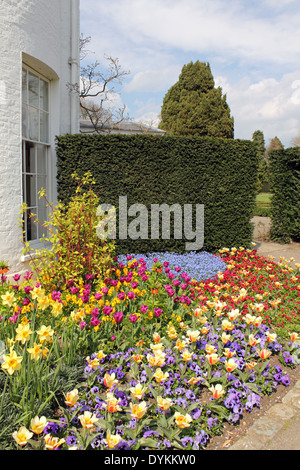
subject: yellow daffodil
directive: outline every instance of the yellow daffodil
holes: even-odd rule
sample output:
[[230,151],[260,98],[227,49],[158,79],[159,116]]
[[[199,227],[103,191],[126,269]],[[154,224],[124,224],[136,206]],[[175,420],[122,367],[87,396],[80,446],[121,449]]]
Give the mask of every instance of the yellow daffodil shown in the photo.
[[62,313],[63,309],[63,304],[60,302],[56,301],[52,303],[52,313],[54,317],[55,317]]
[[16,371],[21,369],[21,363],[23,359],[23,357],[21,356],[17,356],[17,353],[13,350],[11,350],[9,355],[4,355],[4,361],[1,366],[3,369],[7,371],[9,375],[11,375]]
[[28,348],[27,351],[30,353],[32,361],[33,360],[38,361],[39,359],[43,354],[42,349],[43,349],[41,344],[37,344],[35,342],[32,348]]
[[30,429],[33,433],[38,435],[42,433],[48,423],[46,418],[47,417],[43,416],[40,418],[37,416],[36,416],[31,420],[30,425]]
[[217,384],[217,385],[214,386],[214,385],[209,388],[210,391],[212,392],[213,396],[214,399],[218,399],[222,397],[225,393],[225,390],[224,390],[222,385],[221,384]]
[[192,422],[192,417],[188,414],[184,415],[178,412],[175,412],[174,416],[177,426],[182,429],[189,427],[191,422]]
[[76,389],[75,389],[70,392],[68,392],[65,396],[65,402],[69,407],[73,407],[77,402],[79,398],[78,390]]
[[54,330],[49,326],[42,325],[42,326],[37,332],[37,333],[39,336],[40,342],[49,341],[51,341],[54,333]]
[[14,293],[12,292],[7,291],[4,295],[1,295],[3,305],[12,306],[16,301],[16,299]]
[[23,344],[24,344],[30,339],[30,335],[33,333],[29,326],[29,324],[19,324],[17,328],[16,329],[16,334],[17,332],[15,339]]
[[147,410],[147,405],[145,401],[143,401],[138,404],[134,404],[130,403],[131,413],[132,416],[137,419],[141,419],[145,414]]
[[42,310],[44,310],[49,307],[50,303],[50,300],[48,296],[44,295],[40,296],[39,296],[37,300],[38,300],[38,308]]
[[19,430],[14,432],[12,435],[12,436],[19,446],[25,446],[31,438],[33,435],[33,433],[28,430],[25,426],[22,426]]

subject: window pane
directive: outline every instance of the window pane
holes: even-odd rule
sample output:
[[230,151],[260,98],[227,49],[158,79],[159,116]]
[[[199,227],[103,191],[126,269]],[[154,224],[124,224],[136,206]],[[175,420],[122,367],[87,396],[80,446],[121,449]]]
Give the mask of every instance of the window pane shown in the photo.
[[48,82],[44,81],[45,80],[40,79],[40,108],[45,111],[49,111],[48,101],[49,101],[48,97],[49,93],[49,87]]
[[36,108],[29,107],[29,139],[32,140],[38,141],[39,139],[39,112]]
[[43,227],[44,223],[47,219],[47,208],[45,207],[39,207],[38,210],[38,219],[41,225],[38,226],[38,238],[40,239],[43,235],[43,233],[46,237],[48,234],[48,233],[47,229]]
[[27,105],[23,103],[22,112],[22,134],[23,138],[29,138],[29,114],[28,107]]
[[25,103],[27,103],[27,71],[24,69],[22,69],[22,101]]
[[26,141],[25,148],[25,172],[28,173],[35,173],[36,171],[35,153],[35,149],[34,144],[27,142]]
[[48,143],[49,139],[49,134],[48,130],[49,126],[49,118],[48,113],[41,111],[40,112],[40,141],[43,142]]
[[37,205],[36,176],[26,175],[26,200],[24,201],[27,205],[28,207],[32,207]]
[[32,213],[36,214],[36,210],[33,209],[32,211],[28,211],[26,212],[27,230],[27,241],[36,240],[37,238],[37,223],[33,220],[35,219],[30,217],[30,213]]
[[39,78],[36,76],[30,73],[28,73],[28,85],[29,97],[28,95],[29,100],[29,104],[38,108],[39,106]]
[[46,162],[47,149],[46,146],[42,145],[36,145],[37,153],[37,173],[40,175],[46,175],[47,171]]

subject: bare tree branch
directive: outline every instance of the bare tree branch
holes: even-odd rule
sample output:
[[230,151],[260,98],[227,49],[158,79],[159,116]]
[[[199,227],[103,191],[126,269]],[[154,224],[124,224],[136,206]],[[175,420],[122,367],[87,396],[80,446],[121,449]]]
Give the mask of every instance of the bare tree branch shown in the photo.
[[[116,92],[114,87],[116,84],[121,85],[124,79],[131,72],[122,70],[120,63],[118,58],[114,58],[105,55],[104,57],[108,64],[106,68],[102,68],[100,62],[96,61],[90,64],[81,67],[80,79],[80,83],[72,84],[68,84],[69,91],[78,93],[80,102],[81,115],[85,119],[89,120],[92,125],[92,132],[102,133],[105,128],[114,127],[127,118],[125,116],[126,106],[116,109],[110,102],[110,95]],[[92,38],[81,35],[80,40],[80,57],[81,61],[85,60],[90,52],[86,48]]]

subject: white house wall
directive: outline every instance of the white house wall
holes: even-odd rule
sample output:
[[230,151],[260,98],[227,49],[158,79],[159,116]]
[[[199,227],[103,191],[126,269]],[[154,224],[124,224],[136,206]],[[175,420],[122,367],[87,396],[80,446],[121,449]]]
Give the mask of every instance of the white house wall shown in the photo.
[[55,137],[62,134],[79,132],[79,115],[78,96],[69,93],[67,83],[79,82],[79,0],[1,0],[0,5],[0,260],[8,261],[11,273],[25,271],[28,267],[21,255],[23,247],[21,236],[21,230],[18,225],[19,213],[22,202],[22,66],[23,63],[50,80],[50,134],[51,154],[48,167],[49,183],[47,191],[51,201],[56,202],[56,170]]

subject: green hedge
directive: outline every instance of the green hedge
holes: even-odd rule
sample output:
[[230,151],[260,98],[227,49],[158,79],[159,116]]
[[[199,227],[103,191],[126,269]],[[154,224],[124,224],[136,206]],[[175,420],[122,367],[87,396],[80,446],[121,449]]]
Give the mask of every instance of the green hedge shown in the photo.
[[300,148],[292,148],[275,150],[269,153],[270,161],[270,167],[272,178],[272,190],[273,194],[271,206],[271,217],[272,221],[271,236],[272,240],[288,244],[291,240],[300,241]]
[[[119,196],[127,196],[129,206],[135,203],[143,204],[149,208],[151,204],[194,204],[204,204],[204,244],[203,249],[212,252],[222,247],[249,246],[252,239],[253,226],[250,222],[255,204],[256,183],[258,162],[255,144],[250,141],[243,140],[143,135],[88,135],[80,134],[57,137],[58,192],[60,201],[66,203],[74,192],[75,184],[70,175],[75,171],[81,175],[90,170],[96,181],[95,187],[100,197],[100,202],[114,205],[118,211]],[[118,253],[138,252],[143,253],[154,251],[184,251],[186,239],[175,240],[171,228],[171,240],[165,240],[130,240],[117,240]],[[194,228],[196,223],[194,209]]]

